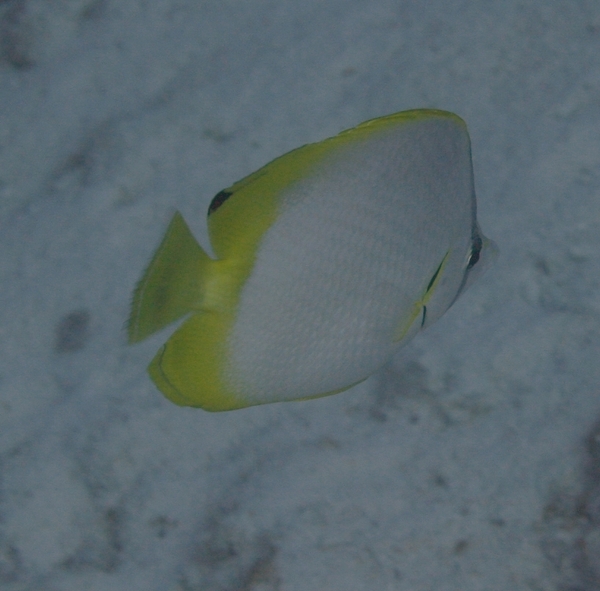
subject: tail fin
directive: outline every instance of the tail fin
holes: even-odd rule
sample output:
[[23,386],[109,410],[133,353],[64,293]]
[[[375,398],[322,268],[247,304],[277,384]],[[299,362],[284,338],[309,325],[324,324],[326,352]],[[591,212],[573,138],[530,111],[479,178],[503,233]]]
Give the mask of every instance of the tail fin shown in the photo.
[[194,238],[180,213],[176,212],[158,249],[135,290],[128,325],[128,339],[131,344],[142,340],[193,310],[201,298],[204,271],[211,260]]

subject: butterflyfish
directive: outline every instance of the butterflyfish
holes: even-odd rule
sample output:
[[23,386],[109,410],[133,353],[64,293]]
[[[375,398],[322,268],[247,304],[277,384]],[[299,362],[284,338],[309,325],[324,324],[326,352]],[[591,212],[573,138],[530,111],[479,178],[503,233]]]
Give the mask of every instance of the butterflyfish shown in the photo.
[[219,412],[272,402],[310,399],[340,392],[365,380],[390,360],[398,349],[441,316],[491,261],[497,248],[483,236],[477,221],[470,141],[465,121],[449,111],[419,109],[373,119],[320,142],[304,145],[283,155],[217,194],[208,207],[208,234],[215,258],[210,257],[197,242],[180,213],[175,213],[161,243],[135,290],[127,332],[131,343],[139,341],[180,318],[187,317],[157,353],[147,371],[166,398],[179,405]]

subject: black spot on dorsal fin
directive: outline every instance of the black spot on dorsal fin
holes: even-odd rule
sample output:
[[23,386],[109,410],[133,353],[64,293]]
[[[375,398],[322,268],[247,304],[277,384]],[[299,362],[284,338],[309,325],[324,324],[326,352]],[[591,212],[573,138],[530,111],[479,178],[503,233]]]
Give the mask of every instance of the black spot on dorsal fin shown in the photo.
[[209,216],[221,206],[233,193],[226,190],[222,190],[213,198],[209,206],[207,215]]

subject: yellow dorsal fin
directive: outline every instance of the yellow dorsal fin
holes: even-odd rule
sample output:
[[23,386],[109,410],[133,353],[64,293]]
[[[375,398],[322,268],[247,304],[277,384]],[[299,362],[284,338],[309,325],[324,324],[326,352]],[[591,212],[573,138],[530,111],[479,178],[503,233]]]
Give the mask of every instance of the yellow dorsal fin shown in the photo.
[[195,309],[201,300],[203,279],[206,268],[212,261],[195,239],[180,213],[176,212],[171,221],[163,240],[135,290],[128,325],[128,339],[131,344],[142,340]]

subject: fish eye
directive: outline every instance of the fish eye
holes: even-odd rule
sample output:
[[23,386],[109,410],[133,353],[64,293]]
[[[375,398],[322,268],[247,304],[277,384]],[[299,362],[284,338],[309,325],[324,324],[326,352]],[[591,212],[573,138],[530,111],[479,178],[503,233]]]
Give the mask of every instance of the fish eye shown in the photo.
[[473,268],[477,263],[479,261],[481,252],[483,245],[482,238],[477,234],[473,239],[471,249],[467,266],[467,271]]

